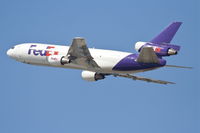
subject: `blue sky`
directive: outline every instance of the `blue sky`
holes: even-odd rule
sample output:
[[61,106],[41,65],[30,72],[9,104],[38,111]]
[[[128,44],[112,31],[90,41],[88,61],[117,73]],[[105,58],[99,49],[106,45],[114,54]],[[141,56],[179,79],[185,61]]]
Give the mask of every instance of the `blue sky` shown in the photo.
[[[0,0],[0,58],[1,62],[0,77],[1,82],[0,93],[0,133],[42,133],[46,132],[51,133],[60,132],[81,133],[92,133],[113,132],[118,133],[125,132],[130,133],[134,132],[139,133],[195,133],[199,131],[199,114],[200,108],[199,87],[199,42],[199,2],[196,0],[153,0],[149,1],[141,0],[125,0],[121,1],[109,0],[103,0],[99,1],[89,0],[80,1],[76,0],[56,0],[46,1],[36,0],[32,1],[22,0],[14,1]],[[135,42],[140,41],[149,41],[172,21],[181,21],[184,23],[171,43],[182,45],[180,53],[176,56],[167,57],[168,64],[188,66],[194,67],[194,69],[189,70],[170,68],[163,68],[154,71],[138,74],[142,76],[175,82],[178,84],[172,85],[161,85],[120,78],[109,77],[101,81],[91,83],[81,80],[81,70],[63,69],[28,65],[17,62],[7,57],[6,50],[12,46],[20,43],[31,42],[35,42],[55,44],[69,45],[73,37],[80,36],[86,38],[89,47],[118,50],[122,51],[135,52],[134,47]]]

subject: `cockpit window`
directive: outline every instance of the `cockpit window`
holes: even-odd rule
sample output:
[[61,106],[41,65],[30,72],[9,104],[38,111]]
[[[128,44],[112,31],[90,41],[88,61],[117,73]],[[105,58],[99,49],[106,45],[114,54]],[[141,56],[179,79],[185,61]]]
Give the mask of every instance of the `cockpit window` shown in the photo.
[[14,47],[14,46],[10,48],[12,49],[16,48]]

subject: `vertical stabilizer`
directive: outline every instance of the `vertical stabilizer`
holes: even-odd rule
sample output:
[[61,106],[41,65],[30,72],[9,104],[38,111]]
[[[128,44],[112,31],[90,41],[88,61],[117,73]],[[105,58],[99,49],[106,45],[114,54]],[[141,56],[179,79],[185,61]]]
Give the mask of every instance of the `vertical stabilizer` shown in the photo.
[[170,43],[174,36],[178,30],[182,23],[183,22],[174,22],[171,24],[158,35],[153,39],[149,42],[156,43]]

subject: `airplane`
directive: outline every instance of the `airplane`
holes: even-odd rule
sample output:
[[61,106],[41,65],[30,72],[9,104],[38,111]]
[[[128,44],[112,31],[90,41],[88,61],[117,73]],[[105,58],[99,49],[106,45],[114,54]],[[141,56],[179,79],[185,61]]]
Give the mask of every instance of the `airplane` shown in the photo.
[[176,45],[170,43],[174,36],[178,30],[182,23],[183,22],[173,22],[167,27],[159,34],[149,42],[136,42],[135,47],[137,54],[125,52],[110,50],[90,48],[87,47],[85,39],[81,37],[75,37],[72,42],[71,46],[65,46],[49,44],[33,43],[25,43],[17,45],[11,48],[7,51],[7,55],[17,61],[24,63],[36,65],[48,66],[66,68],[79,69],[83,70],[81,75],[84,80],[89,81],[96,81],[104,79],[107,76],[112,75],[115,77],[119,77],[130,78],[130,79],[156,83],[161,84],[175,84],[172,82],[160,80],[156,80],[148,78],[136,76],[132,74],[153,70],[163,67],[188,68],[190,67],[187,67],[171,65],[166,65],[166,60],[162,58],[166,56],[176,55],[180,49],[180,46]]

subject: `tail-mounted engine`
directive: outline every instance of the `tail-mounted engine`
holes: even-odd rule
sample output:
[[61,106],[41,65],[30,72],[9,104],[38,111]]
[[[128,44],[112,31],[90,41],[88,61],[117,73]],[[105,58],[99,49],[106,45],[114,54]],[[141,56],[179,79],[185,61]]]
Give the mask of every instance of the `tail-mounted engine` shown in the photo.
[[159,44],[147,42],[137,42],[135,45],[135,47],[136,51],[140,52],[140,50],[144,47],[152,47],[157,55],[160,56],[165,56],[176,55],[180,49],[180,46],[176,45],[163,43],[164,44]]

